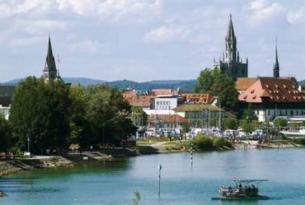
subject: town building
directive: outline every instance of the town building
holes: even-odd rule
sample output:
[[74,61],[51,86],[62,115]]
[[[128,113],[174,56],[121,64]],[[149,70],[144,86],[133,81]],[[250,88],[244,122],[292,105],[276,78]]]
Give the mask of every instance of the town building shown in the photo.
[[214,98],[211,94],[207,93],[200,93],[186,92],[182,92],[181,95],[183,99],[184,103],[189,104],[210,104],[214,99]]
[[244,77],[242,78],[238,78],[235,82],[235,87],[238,93],[241,94],[245,92],[249,87],[257,81],[257,77],[250,77],[248,78]]
[[139,93],[136,90],[132,89],[127,89],[122,91],[123,98],[128,101],[130,105],[136,107],[140,107],[144,109],[150,109],[151,105],[151,103],[153,96],[147,92]]
[[239,52],[237,48],[237,39],[235,35],[232,18],[231,14],[230,16],[229,23],[227,33],[225,39],[225,51],[221,60],[219,60],[219,67],[221,72],[225,73],[233,79],[236,80],[237,78],[244,77],[248,77],[248,59],[246,59],[246,62],[243,62],[239,55]]
[[0,114],[1,114],[7,119],[9,118],[9,114],[11,106],[11,101],[16,88],[15,86],[11,85],[0,85]]
[[258,118],[259,122],[271,121],[280,116],[300,116],[305,115],[305,94],[300,88],[295,78],[288,78],[281,77],[277,78],[271,77],[258,77],[256,81],[251,85],[243,92],[239,96],[239,100],[243,108],[250,105],[254,111]]
[[190,126],[195,128],[208,127],[219,127],[219,126],[221,122],[224,117],[225,113],[223,110],[216,106],[208,104],[183,104],[174,109],[177,114],[178,115],[186,119]]
[[176,96],[180,94],[181,90],[180,92],[180,89],[164,88],[157,88],[155,89],[151,89],[149,92],[150,95],[154,96],[169,95],[176,95]]
[[187,123],[187,120],[183,117],[179,115],[175,114],[169,115],[171,114],[159,114],[155,115],[150,115],[148,116],[148,120],[147,127],[153,129],[155,133],[154,134],[166,136],[175,136],[180,135],[180,130],[182,129],[182,125],[185,123]]

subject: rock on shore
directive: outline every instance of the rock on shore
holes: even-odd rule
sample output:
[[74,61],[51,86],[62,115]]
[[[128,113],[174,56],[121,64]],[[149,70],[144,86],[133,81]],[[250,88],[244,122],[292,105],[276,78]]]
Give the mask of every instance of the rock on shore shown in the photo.
[[72,161],[60,156],[37,156],[30,158],[21,158],[6,160],[0,161],[0,176],[2,176],[14,173],[23,170],[30,170],[36,168],[43,168],[62,167],[66,167],[73,166],[73,165]]

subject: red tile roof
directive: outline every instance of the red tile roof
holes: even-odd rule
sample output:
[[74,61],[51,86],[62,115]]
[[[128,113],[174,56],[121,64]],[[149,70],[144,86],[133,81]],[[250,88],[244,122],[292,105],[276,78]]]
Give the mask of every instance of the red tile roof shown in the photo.
[[187,122],[187,120],[179,115],[175,114],[173,115],[165,114],[161,114],[159,115],[149,115],[148,118],[148,122],[150,123],[154,123],[155,121],[158,122],[162,122],[179,123],[183,123]]
[[207,93],[182,93],[181,96],[185,99],[183,100],[187,103],[194,104],[210,104],[213,98],[213,96]]
[[257,81],[257,78],[238,78],[235,83],[236,90],[239,91],[245,91],[247,89],[253,84]]
[[261,103],[264,99],[268,99],[269,101],[276,102],[305,102],[305,93],[298,90],[298,86],[297,81],[293,78],[281,78],[263,77],[259,77],[256,82],[249,87],[245,92],[239,95],[239,100],[252,103]]

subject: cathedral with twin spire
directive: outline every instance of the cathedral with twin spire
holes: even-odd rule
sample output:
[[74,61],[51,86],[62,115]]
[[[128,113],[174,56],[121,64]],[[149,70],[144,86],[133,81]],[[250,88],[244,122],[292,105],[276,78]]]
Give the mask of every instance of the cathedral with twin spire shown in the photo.
[[228,28],[227,33],[225,39],[225,51],[221,60],[219,60],[219,67],[221,72],[225,73],[230,77],[235,80],[238,78],[243,77],[248,77],[248,59],[246,59],[246,62],[243,62],[241,58],[239,56],[239,52],[237,48],[237,39],[235,35],[232,18],[232,17],[231,13],[230,16]]

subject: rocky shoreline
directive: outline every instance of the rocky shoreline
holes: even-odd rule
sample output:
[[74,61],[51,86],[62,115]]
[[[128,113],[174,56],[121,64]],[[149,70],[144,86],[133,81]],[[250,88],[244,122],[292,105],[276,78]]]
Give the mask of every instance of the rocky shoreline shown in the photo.
[[52,157],[46,156],[48,157],[42,156],[38,156],[40,157],[24,158],[8,159],[0,161],[0,176],[3,176],[15,173],[16,172],[24,170],[32,170],[38,168],[48,168],[65,167],[69,167],[73,166],[73,162],[61,156],[50,156]]

